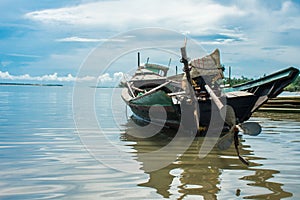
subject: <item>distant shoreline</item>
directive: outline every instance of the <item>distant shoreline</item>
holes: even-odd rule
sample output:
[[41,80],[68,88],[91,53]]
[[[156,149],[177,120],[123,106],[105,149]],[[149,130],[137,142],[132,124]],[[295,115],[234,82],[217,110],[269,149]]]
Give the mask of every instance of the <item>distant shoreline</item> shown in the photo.
[[54,86],[61,87],[64,85],[60,84],[41,84],[25,83],[0,83],[0,87],[1,85],[6,86]]

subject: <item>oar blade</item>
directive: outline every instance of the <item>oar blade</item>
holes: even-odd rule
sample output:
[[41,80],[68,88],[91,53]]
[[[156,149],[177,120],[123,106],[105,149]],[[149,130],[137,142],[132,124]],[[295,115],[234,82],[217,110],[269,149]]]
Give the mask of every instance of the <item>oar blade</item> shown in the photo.
[[231,132],[226,133],[226,135],[225,135],[219,139],[217,145],[218,149],[224,151],[222,150],[226,150],[229,149],[232,144],[234,140],[234,136],[233,131],[229,131]]
[[224,121],[231,127],[235,126],[236,124],[236,117],[234,109],[230,106],[228,105],[226,105],[222,107],[220,111],[221,116]]
[[244,123],[243,123],[239,125],[245,135],[246,134],[252,136],[256,136],[260,134],[262,130],[261,126],[256,122],[246,122]]
[[220,114],[222,118],[230,127],[230,131],[220,138],[217,144],[218,149],[222,150],[226,150],[229,149],[234,140],[234,128],[236,125],[236,119],[235,112],[231,106],[227,105],[226,105],[222,107],[220,111]]

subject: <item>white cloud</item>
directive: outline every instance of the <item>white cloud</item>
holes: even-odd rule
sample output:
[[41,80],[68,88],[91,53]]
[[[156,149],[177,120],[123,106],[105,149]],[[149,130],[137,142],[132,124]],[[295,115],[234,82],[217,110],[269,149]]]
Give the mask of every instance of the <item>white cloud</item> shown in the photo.
[[75,37],[70,37],[58,39],[55,41],[64,42],[124,42],[127,40],[123,39],[101,39],[89,38],[85,38],[79,37],[73,36]]
[[19,57],[36,58],[40,58],[40,56],[34,55],[22,54],[14,53],[10,53],[6,55],[10,56]]
[[95,79],[96,78],[91,76],[79,77],[81,78],[74,77],[70,74],[69,74],[66,76],[58,76],[58,74],[56,73],[48,75],[38,76],[30,76],[29,74],[19,75],[12,75],[8,73],[10,72],[4,72],[0,71],[0,79],[5,80],[10,80],[14,81],[18,80],[21,81],[56,81],[63,82],[82,81],[90,81]]
[[181,1],[167,1],[154,0],[149,3],[149,1],[143,0],[132,0],[130,1],[102,1],[77,5],[78,6],[67,7],[56,9],[49,9],[31,12],[26,14],[25,17],[34,20],[47,24],[59,24],[81,26],[95,26],[102,27],[106,29],[122,30],[130,28],[156,26],[174,29],[174,28],[192,32],[202,33],[206,30],[213,29],[222,22],[224,18],[232,16],[240,16],[246,13],[234,5],[223,5],[209,0],[203,1],[199,1],[187,0],[183,2]]
[[94,81],[98,80],[98,82],[103,83],[117,83],[121,80],[123,76],[123,72],[117,72],[111,75],[108,73],[103,74],[98,77],[98,79],[95,78],[97,77],[89,76],[79,77],[75,77],[70,74],[66,76],[60,76],[56,73],[40,76],[30,76],[29,74],[19,75],[12,75],[8,72],[4,72],[0,71],[0,80],[22,81],[49,81],[68,82],[72,82],[76,81],[81,82],[87,82]]
[[98,81],[101,82],[109,82],[113,81],[113,77],[112,79],[108,73],[104,73],[106,74],[103,74],[98,77]]
[[[25,17],[42,23],[47,25],[51,24],[65,26],[65,24],[80,28],[87,27],[99,30],[105,30],[122,31],[134,28],[147,27],[163,27],[168,29],[172,29],[195,36],[203,35],[224,34],[235,37],[234,41],[245,42],[249,41],[260,45],[274,40],[274,33],[279,32],[287,31],[291,29],[299,29],[300,25],[300,18],[299,9],[292,1],[276,2],[282,6],[278,9],[271,8],[262,2],[258,1],[243,1],[243,3],[234,4],[234,0],[231,4],[223,4],[219,2],[210,0],[198,1],[191,0],[179,1],[165,0],[167,1],[155,0],[151,1],[141,0],[131,0],[127,1],[101,1],[84,3],[74,6],[42,10],[27,13]],[[106,39],[93,39],[77,37],[61,38],[57,41],[68,42],[102,42]],[[231,44],[233,40],[228,40],[229,38],[223,41],[212,39],[213,45],[220,44]]]
[[[300,49],[299,45],[300,21],[300,13],[299,4],[288,0],[270,2],[264,1],[246,0],[242,2],[233,0],[225,3],[222,1],[205,0],[201,1],[189,0],[179,1],[165,0],[167,1],[155,0],[150,2],[145,0],[129,0],[127,1],[99,1],[95,2],[83,1],[84,3],[73,6],[59,8],[34,11],[26,14],[26,18],[43,24],[51,30],[55,30],[62,26],[59,30],[66,29],[71,32],[74,31],[73,37],[63,38],[56,40],[60,42],[105,42],[109,40],[98,38],[100,34],[114,34],[136,28],[151,27],[159,27],[178,31],[190,35],[206,48],[210,49],[219,48],[224,52],[222,59],[225,65],[229,62],[242,68],[249,60],[262,61],[260,65],[254,66],[258,68],[262,67],[268,71],[273,68],[275,62],[280,66],[295,65],[300,65],[297,53]],[[88,33],[90,38],[78,37],[76,30],[94,30]],[[114,77],[103,75],[103,80],[111,81]],[[261,70],[245,69],[252,73],[259,73]],[[266,47],[272,47],[272,49],[266,51]],[[270,64],[262,63],[267,60]]]
[[216,45],[214,46],[223,45],[236,43],[236,40],[232,39],[217,39],[213,41],[208,41],[200,42],[200,44],[205,45]]
[[121,72],[117,72],[113,74],[113,77],[111,77],[109,73],[107,73],[103,74],[98,77],[98,82],[102,83],[113,82],[118,82],[122,79],[123,75],[123,73]]
[[[259,1],[244,1],[238,4],[223,4],[211,0],[197,1],[190,0],[178,1],[165,0],[167,1],[154,0],[150,3],[145,0],[132,0],[128,1],[100,1],[55,9],[48,9],[31,12],[26,14],[25,17],[48,25],[52,24],[64,26],[67,24],[76,27],[89,27],[104,30],[124,31],[132,28],[145,27],[162,27],[179,31],[193,35],[205,35],[221,33],[238,38],[241,43],[249,40],[247,39],[257,40],[259,44],[265,39],[270,40],[275,38],[272,36],[274,32],[280,32],[292,29],[299,29],[300,25],[299,15],[299,8],[290,1],[284,1],[279,9],[273,9],[268,7]],[[61,38],[57,41],[68,42],[102,42],[106,39],[99,39],[75,37]],[[224,44],[230,44],[230,40],[226,40]],[[218,44],[219,42],[215,40],[213,44]]]

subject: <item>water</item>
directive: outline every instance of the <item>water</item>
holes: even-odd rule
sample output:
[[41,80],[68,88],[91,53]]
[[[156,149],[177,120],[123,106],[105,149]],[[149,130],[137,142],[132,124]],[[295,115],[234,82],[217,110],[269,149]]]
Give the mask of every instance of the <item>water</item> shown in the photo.
[[[72,105],[73,91],[70,87],[0,86],[0,199],[164,199],[281,199],[299,199],[300,167],[300,122],[299,115],[269,115],[257,115],[250,120],[259,121],[263,128],[262,132],[258,137],[245,136],[241,137],[240,151],[243,157],[250,161],[249,167],[241,163],[237,157],[233,145],[229,150],[221,152],[214,148],[204,159],[200,159],[198,153],[204,138],[196,138],[185,153],[178,154],[173,162],[166,167],[153,171],[145,171],[148,165],[154,164],[146,160],[143,153],[153,152],[169,144],[172,138],[162,135],[153,138],[137,139],[131,136],[136,129],[131,121],[127,121],[125,107],[119,96],[120,90],[85,88],[95,91],[95,113],[101,130],[89,127],[78,130],[75,125]],[[83,135],[90,139],[98,148],[97,154],[91,152],[83,139]],[[87,103],[86,96],[82,94],[81,101]],[[167,156],[162,155],[161,161],[166,160]]]

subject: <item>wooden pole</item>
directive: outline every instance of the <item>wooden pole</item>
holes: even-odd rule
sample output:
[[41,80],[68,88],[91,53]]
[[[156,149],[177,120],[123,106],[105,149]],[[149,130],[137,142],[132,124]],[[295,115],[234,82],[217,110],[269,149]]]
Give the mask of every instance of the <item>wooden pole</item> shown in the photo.
[[229,66],[229,86],[231,86],[231,66]]
[[140,65],[140,52],[138,52],[138,68]]
[[190,74],[190,70],[188,64],[188,60],[186,51],[186,47],[185,46],[181,48],[181,53],[182,57],[181,61],[184,65],[184,71],[186,75],[187,80],[190,85],[192,85],[192,82]]

